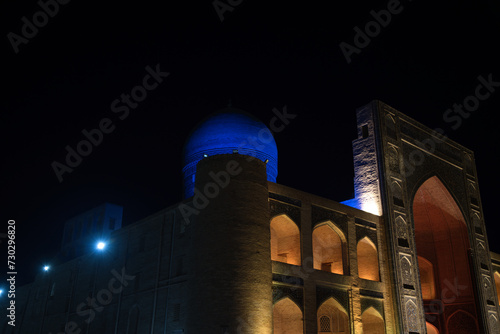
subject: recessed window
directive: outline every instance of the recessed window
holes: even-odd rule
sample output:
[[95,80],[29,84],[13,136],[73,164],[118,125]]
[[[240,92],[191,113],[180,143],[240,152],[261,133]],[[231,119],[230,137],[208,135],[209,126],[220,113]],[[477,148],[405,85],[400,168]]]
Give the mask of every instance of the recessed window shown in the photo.
[[339,274],[344,274],[343,267],[343,241],[345,238],[340,230],[334,229],[334,225],[330,222],[328,222],[315,228],[313,232],[313,249],[314,269]]
[[324,333],[347,334],[349,333],[349,322],[346,310],[336,299],[331,297],[322,303],[317,312],[318,322],[318,334]]
[[368,127],[367,125],[363,125],[362,128],[362,137],[363,139],[368,137],[369,134]]
[[288,216],[283,214],[272,219],[270,224],[271,232],[271,260],[296,265],[301,265],[300,244],[300,232],[298,227]]
[[358,273],[360,278],[376,281],[379,281],[379,269],[378,256],[377,249],[375,245],[368,237],[365,237],[359,241],[357,247],[358,269]]
[[370,307],[362,313],[363,334],[374,334],[385,333],[385,325],[384,320],[381,314],[376,310],[372,307]]
[[289,298],[285,298],[275,303],[273,310],[273,320],[274,334],[289,334],[287,333],[302,334],[303,332],[303,315],[301,309]]
[[331,332],[331,322],[330,318],[326,316],[322,316],[320,319],[320,332],[324,332],[329,333]]

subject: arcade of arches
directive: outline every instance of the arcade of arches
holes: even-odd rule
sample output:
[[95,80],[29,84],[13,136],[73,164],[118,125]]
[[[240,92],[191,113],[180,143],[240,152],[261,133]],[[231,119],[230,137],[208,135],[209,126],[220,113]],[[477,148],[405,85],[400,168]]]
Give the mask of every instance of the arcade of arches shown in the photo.
[[[431,177],[422,184],[415,194],[413,205],[413,214],[415,226],[415,236],[421,280],[422,293],[427,312],[432,309],[429,304],[441,305],[442,309],[438,314],[427,314],[437,320],[427,326],[436,333],[470,334],[479,333],[477,325],[477,319],[468,250],[470,248],[467,227],[463,216],[456,202],[441,181],[436,177]],[[460,289],[453,289],[449,287],[458,287]],[[454,313],[450,314],[452,309]]]
[[[331,221],[327,221],[314,228],[312,235],[313,257],[313,266],[315,270],[320,270],[342,275],[345,274],[345,268],[347,261],[346,239],[344,235]],[[271,260],[294,265],[301,265],[301,249],[300,232],[298,227],[293,220],[283,213],[271,219],[270,227],[271,231]],[[358,241],[357,248],[358,272],[360,278],[376,281],[380,281],[378,252],[375,244],[367,236]]]
[[[314,269],[342,275],[346,275],[347,261],[346,238],[340,229],[330,220],[317,225],[312,232],[313,264]],[[272,218],[270,223],[271,235],[271,260],[294,265],[301,265],[301,244],[300,231],[296,223],[286,215],[282,214]],[[295,334],[304,333],[303,310],[293,301],[288,296],[275,303],[273,307],[273,328],[275,334]],[[329,298],[317,309],[317,319],[318,333],[340,333],[347,334],[351,332],[351,325],[349,319],[348,311],[333,298]],[[359,277],[364,279],[380,281],[378,252],[375,244],[367,236],[357,242],[356,250]],[[362,326],[365,334],[380,334],[385,333],[385,326],[383,318],[375,309],[371,308],[362,313]]]
[[[426,324],[427,332],[431,334],[445,333],[462,334],[479,333],[476,306],[468,251],[470,247],[467,226],[461,211],[451,194],[437,177],[431,177],[423,183],[417,191],[413,200],[413,218],[415,226],[415,236],[422,293],[426,312],[429,320]],[[347,264],[344,234],[331,222],[320,223],[312,232],[313,262],[314,269],[343,275]],[[280,215],[271,219],[271,260],[301,266],[301,242],[300,231],[295,222],[285,215]],[[318,333],[350,333],[349,313],[331,297],[319,307],[317,313]],[[303,314],[301,308],[287,297],[274,304],[273,319],[274,333],[304,333]],[[359,278],[380,281],[378,256],[376,244],[365,236],[356,245]],[[362,313],[363,333],[374,334],[385,333],[384,317],[374,309],[370,307]],[[495,272],[495,283],[500,294],[500,274]],[[440,306],[439,312],[432,311],[431,304]],[[460,287],[455,290],[449,287]]]
[[[347,312],[335,299],[330,297],[318,307],[317,317],[318,334],[324,333],[341,334],[350,334],[350,327],[349,318]],[[289,298],[283,298],[274,305],[273,312],[273,334],[304,334],[303,323],[303,315],[301,309]],[[364,334],[385,334],[385,324],[382,315],[372,307],[370,307],[361,314],[362,326]]]

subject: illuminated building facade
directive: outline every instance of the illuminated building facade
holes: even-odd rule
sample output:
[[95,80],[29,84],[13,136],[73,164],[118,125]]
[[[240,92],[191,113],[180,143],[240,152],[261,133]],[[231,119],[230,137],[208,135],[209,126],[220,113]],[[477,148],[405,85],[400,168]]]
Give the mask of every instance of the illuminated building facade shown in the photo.
[[39,275],[33,283],[18,290],[18,322],[15,328],[2,324],[3,333],[77,333],[276,333],[351,333],[355,334],[424,333],[499,333],[500,255],[489,252],[473,153],[381,102],[375,101],[357,110],[358,138],[353,143],[355,174],[355,198],[341,203],[277,184],[277,148],[269,129],[251,116],[233,108],[224,109],[201,123],[191,134],[184,151],[184,201],[112,232],[105,253],[96,252],[80,256]]

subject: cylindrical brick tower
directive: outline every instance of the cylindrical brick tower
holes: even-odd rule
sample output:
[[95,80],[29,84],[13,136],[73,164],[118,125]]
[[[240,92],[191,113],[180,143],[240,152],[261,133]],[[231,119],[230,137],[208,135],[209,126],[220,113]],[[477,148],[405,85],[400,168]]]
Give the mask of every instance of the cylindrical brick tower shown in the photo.
[[200,211],[193,218],[191,227],[192,243],[190,254],[192,273],[189,286],[187,312],[187,333],[220,334],[227,333],[272,334],[272,276],[270,252],[270,238],[268,192],[266,170],[266,164],[259,159],[235,153],[210,156],[201,160],[197,166],[193,200]]

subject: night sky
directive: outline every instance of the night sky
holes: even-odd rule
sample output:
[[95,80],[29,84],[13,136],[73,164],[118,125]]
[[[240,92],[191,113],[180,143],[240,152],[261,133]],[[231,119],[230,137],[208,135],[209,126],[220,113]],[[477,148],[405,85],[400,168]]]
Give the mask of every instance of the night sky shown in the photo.
[[[274,107],[297,115],[283,131],[275,134],[279,152],[278,183],[338,201],[353,197],[353,169],[351,141],[356,138],[355,110],[377,98],[431,128],[443,128],[447,136],[474,151],[484,212],[491,249],[500,253],[500,242],[494,242],[499,229],[496,212],[499,183],[495,161],[498,155],[498,115],[500,104],[500,86],[456,129],[442,118],[445,111],[475,93],[479,75],[500,83],[499,55],[500,7],[497,1],[401,1],[398,7],[393,1],[346,2],[220,1],[221,6],[235,4],[219,16],[212,1],[99,2],[73,1],[60,5],[57,13],[30,38],[14,47],[9,39],[9,32],[22,36],[23,16],[30,22],[41,7],[36,1],[6,0],[1,7],[3,86],[0,107],[2,170],[0,177],[2,196],[0,232],[6,232],[8,219],[16,220],[18,284],[30,282],[45,263],[54,263],[60,246],[64,221],[103,202],[124,205],[124,226],[181,200],[181,161],[182,147],[191,129],[204,117],[226,106],[230,99],[233,106],[253,114],[266,124],[272,119]],[[81,131],[96,129],[104,118],[110,118],[114,127],[81,163],[59,181],[51,166],[54,161],[64,163],[67,145],[73,148],[85,138]],[[170,74],[125,116],[124,112],[114,113],[110,104],[143,82],[147,66]],[[339,44],[344,42],[354,46],[355,27],[362,28],[375,17],[369,12],[385,10],[389,7],[393,9],[390,22],[347,62]],[[0,248],[3,254],[0,276],[6,273],[6,250],[4,242]]]

